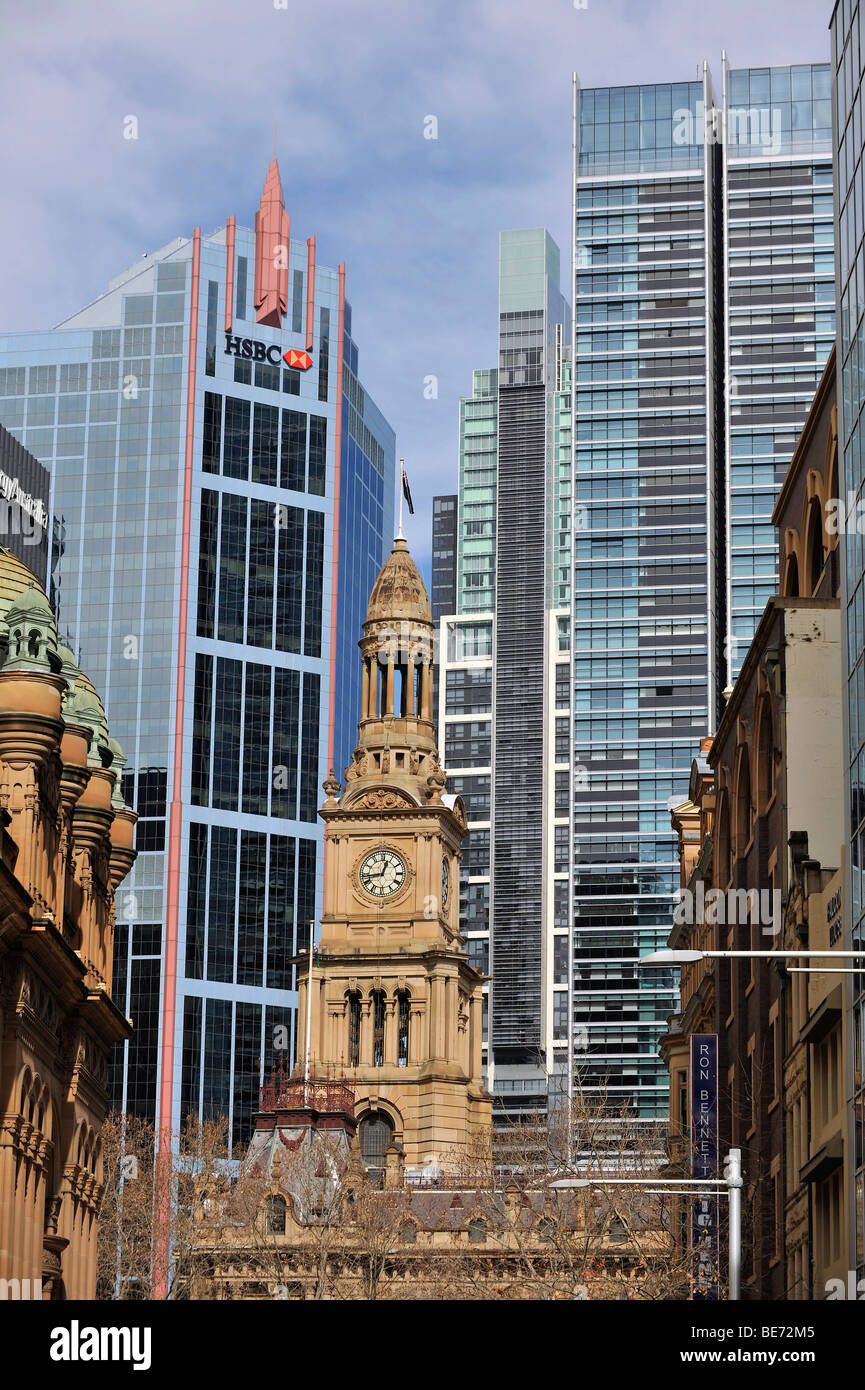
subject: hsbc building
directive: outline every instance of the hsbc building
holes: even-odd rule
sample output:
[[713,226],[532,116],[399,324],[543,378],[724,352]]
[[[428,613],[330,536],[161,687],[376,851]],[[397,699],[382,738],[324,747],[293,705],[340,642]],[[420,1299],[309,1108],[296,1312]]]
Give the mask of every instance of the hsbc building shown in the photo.
[[119,274],[96,300],[52,330],[0,335],[0,424],[48,471],[51,552],[44,560],[62,634],[104,699],[112,731],[128,756],[123,794],[138,812],[136,865],[118,893],[112,994],[135,1027],[133,1040],[116,1052],[110,1080],[112,1104],[178,1130],[186,1114],[230,1115],[233,1144],[246,1144],[263,1068],[290,1059],[296,1042],[294,954],[308,943],[310,922],[320,914],[323,839],[317,813],[321,784],[331,766],[340,774],[354,747],[360,678],[355,645],[370,589],[391,545],[395,488],[395,435],[360,381],[344,270],[317,263],[315,237],[294,237],[275,159],[270,165],[252,228],[231,217],[214,234],[182,236]]

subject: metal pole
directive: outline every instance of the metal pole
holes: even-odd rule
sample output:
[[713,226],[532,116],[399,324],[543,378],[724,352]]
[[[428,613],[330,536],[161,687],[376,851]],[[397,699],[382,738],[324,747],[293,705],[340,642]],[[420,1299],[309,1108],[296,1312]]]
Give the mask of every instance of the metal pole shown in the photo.
[[404,459],[400,458],[400,476],[398,494],[398,520],[397,539],[405,539],[403,528],[403,495]]
[[730,1149],[724,1161],[724,1173],[722,1179],[654,1178],[570,1178],[554,1180],[550,1188],[563,1189],[614,1186],[646,1186],[650,1183],[654,1188],[683,1189],[687,1192],[698,1188],[718,1196],[717,1184],[723,1182],[729,1202],[729,1301],[741,1301],[742,1212],[741,1201],[743,1183],[740,1148]]
[[741,1197],[742,1183],[741,1150],[736,1147],[729,1151],[725,1164],[725,1178],[728,1190],[729,1206],[729,1290],[728,1297],[730,1301],[740,1301],[742,1238],[742,1216]]

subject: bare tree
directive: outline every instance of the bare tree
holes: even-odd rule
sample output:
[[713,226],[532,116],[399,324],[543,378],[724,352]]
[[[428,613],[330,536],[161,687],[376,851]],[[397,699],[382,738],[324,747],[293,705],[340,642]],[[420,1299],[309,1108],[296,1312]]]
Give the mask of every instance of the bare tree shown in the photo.
[[159,1155],[155,1126],[145,1118],[109,1113],[102,1128],[104,1182],[97,1252],[97,1293],[100,1298],[127,1300],[188,1297],[204,1276],[198,1233],[202,1191],[217,1193],[227,1188],[227,1123],[224,1118],[202,1122],[191,1117],[184,1128],[178,1152]]

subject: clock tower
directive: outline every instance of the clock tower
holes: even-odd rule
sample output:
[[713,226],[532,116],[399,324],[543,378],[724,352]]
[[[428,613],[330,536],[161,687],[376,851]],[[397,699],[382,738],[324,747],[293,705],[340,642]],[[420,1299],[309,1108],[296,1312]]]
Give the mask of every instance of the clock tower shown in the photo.
[[326,823],[324,908],[319,948],[312,966],[312,991],[308,999],[309,966],[299,968],[298,1065],[303,1070],[307,1038],[311,1065],[317,1073],[348,1078],[355,1090],[361,1152],[369,1169],[384,1171],[386,1149],[401,1144],[407,1168],[447,1164],[449,1156],[490,1131],[491,1099],[481,1082],[482,976],[470,965],[462,947],[459,928],[459,858],[467,821],[460,798],[446,793],[446,778],[438,758],[432,709],[434,628],[428,594],[401,535],[374,584],[360,642],[362,694],[358,742],[342,788],[331,770],[320,814]]

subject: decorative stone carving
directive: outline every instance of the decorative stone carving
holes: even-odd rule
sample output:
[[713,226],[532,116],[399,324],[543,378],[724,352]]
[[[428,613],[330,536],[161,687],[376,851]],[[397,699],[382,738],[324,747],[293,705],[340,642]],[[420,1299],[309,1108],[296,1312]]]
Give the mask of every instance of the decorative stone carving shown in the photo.
[[387,810],[401,808],[416,808],[417,803],[409,796],[401,791],[391,788],[375,788],[364,792],[350,803],[350,809]]
[[441,803],[441,793],[446,785],[446,778],[442,772],[438,771],[428,776],[426,780],[429,791],[429,798],[432,803],[437,804]]

